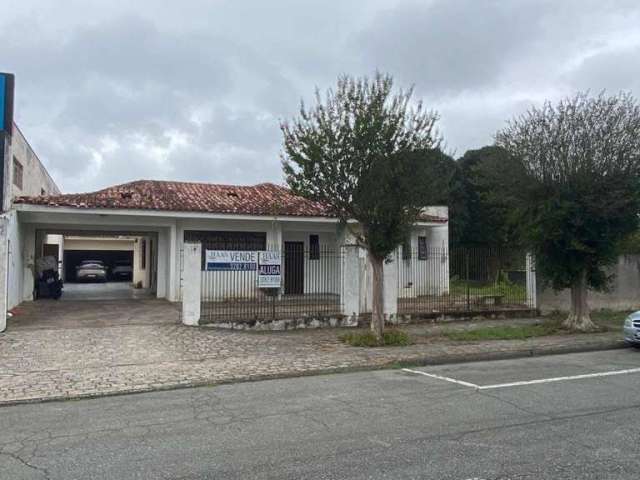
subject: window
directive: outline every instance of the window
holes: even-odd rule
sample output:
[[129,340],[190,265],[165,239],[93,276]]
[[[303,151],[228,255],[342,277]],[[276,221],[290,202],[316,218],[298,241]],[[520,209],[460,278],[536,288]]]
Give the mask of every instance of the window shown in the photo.
[[199,242],[202,246],[202,268],[204,268],[205,260],[206,250],[226,250],[249,251],[262,251],[266,250],[266,232],[248,232],[226,231],[206,231],[184,230],[184,242]]
[[412,258],[411,245],[411,241],[410,237],[407,237],[404,241],[402,245],[402,258],[405,260],[409,260]]
[[418,259],[421,260],[427,260],[428,256],[427,241],[427,237],[425,236],[419,236],[418,239]]
[[309,235],[309,243],[310,247],[309,252],[309,260],[320,260],[320,250],[319,235]]
[[23,166],[14,156],[13,161],[13,184],[20,189],[24,188],[23,187]]
[[141,270],[145,270],[146,268],[146,239],[142,239],[140,245],[140,256],[140,266]]

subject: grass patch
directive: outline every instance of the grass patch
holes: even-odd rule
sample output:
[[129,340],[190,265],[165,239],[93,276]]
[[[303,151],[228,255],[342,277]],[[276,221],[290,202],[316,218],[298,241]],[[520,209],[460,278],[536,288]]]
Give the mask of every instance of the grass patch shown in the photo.
[[[561,334],[573,333],[562,327],[562,323],[569,313],[563,312],[555,312],[546,316],[541,323],[529,325],[520,325],[481,327],[464,331],[446,331],[441,334],[450,340],[459,341],[507,340],[524,340],[530,338]],[[595,310],[590,313],[591,318],[602,331],[616,331],[622,328],[625,318],[632,312],[619,312],[608,310]]]
[[361,332],[349,332],[339,337],[341,341],[355,347],[369,347],[392,346],[405,346],[411,344],[411,339],[407,333],[398,329],[388,329],[383,332],[383,337],[382,342],[379,342],[373,332],[369,331]]
[[468,286],[466,282],[459,280],[451,280],[449,291],[451,296],[466,296],[468,287],[470,296],[495,295],[503,295],[505,299],[511,301],[526,300],[526,286],[517,284],[504,282],[490,283],[484,283],[470,282]]
[[524,340],[530,338],[552,335],[564,332],[559,321],[549,319],[540,324],[509,326],[504,326],[482,327],[470,330],[452,331],[444,331],[442,335],[451,340],[458,341],[473,341],[496,340]]
[[[590,312],[590,316],[593,322],[603,329],[608,330],[616,330],[622,328],[625,318],[633,311],[615,311],[607,309],[603,309],[601,310],[594,310]],[[560,323],[568,317],[568,312],[557,311],[545,316],[546,319]]]

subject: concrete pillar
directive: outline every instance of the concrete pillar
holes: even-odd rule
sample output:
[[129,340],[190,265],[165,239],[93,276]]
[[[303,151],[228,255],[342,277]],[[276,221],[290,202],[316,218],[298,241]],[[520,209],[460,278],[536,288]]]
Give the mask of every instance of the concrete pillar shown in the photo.
[[169,300],[173,302],[180,300],[179,295],[180,278],[179,274],[180,262],[180,258],[178,254],[179,250],[183,244],[182,242],[183,236],[183,230],[179,229],[180,237],[178,239],[178,230],[174,224],[169,229],[168,255],[168,259],[173,259],[173,261],[169,261],[169,290],[168,294]]
[[267,250],[283,250],[283,243],[282,226],[281,222],[273,220],[271,227],[267,230],[266,239],[266,246]]
[[358,317],[360,314],[360,298],[361,294],[360,275],[360,261],[359,252],[360,248],[356,245],[348,244],[342,246],[342,254],[343,262],[341,270],[342,276],[341,282],[342,288],[342,314],[349,317],[350,323],[357,324]]
[[0,333],[6,329],[7,301],[8,249],[8,220],[3,214],[0,218]]
[[201,286],[201,243],[185,243],[183,249],[182,294],[182,323],[191,326],[198,326],[200,318]]
[[383,306],[385,321],[391,323],[397,323],[398,299],[398,271],[399,273],[398,263],[400,258],[398,248],[390,255],[391,261],[389,262],[385,262],[383,266]]
[[35,269],[36,247],[36,231],[34,225],[27,225],[24,230],[24,238],[22,248],[23,281],[22,298],[23,301],[29,301],[34,300],[33,296],[35,279],[34,275]]
[[157,277],[156,294],[157,298],[164,298],[168,297],[169,285],[168,264],[170,260],[169,253],[169,236],[168,229],[161,229],[158,234],[157,251]]
[[527,305],[531,308],[537,309],[537,294],[536,275],[533,255],[529,253],[526,256],[526,289]]

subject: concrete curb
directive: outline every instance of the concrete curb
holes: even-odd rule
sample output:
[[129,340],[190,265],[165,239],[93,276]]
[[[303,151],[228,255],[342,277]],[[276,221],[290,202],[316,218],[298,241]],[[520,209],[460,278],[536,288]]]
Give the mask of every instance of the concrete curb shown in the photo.
[[268,374],[239,377],[218,381],[202,381],[168,384],[155,387],[143,388],[133,388],[110,392],[104,392],[81,394],[65,396],[36,397],[24,399],[0,401],[0,408],[18,405],[51,402],[80,400],[183,389],[224,385],[270,380],[334,374],[383,370],[401,367],[456,364],[532,357],[631,348],[628,344],[621,340],[608,340],[574,345],[540,346],[508,351],[492,351],[431,356],[415,357],[404,360],[396,360],[374,365],[361,365],[342,367],[335,367],[297,372],[290,372],[278,374]]

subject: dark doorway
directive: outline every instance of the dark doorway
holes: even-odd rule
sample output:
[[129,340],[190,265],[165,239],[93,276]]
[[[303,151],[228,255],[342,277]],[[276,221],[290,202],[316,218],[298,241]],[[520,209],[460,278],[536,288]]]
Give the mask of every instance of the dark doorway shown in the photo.
[[284,274],[285,294],[303,294],[304,290],[304,242],[284,242],[285,257],[284,262]]

